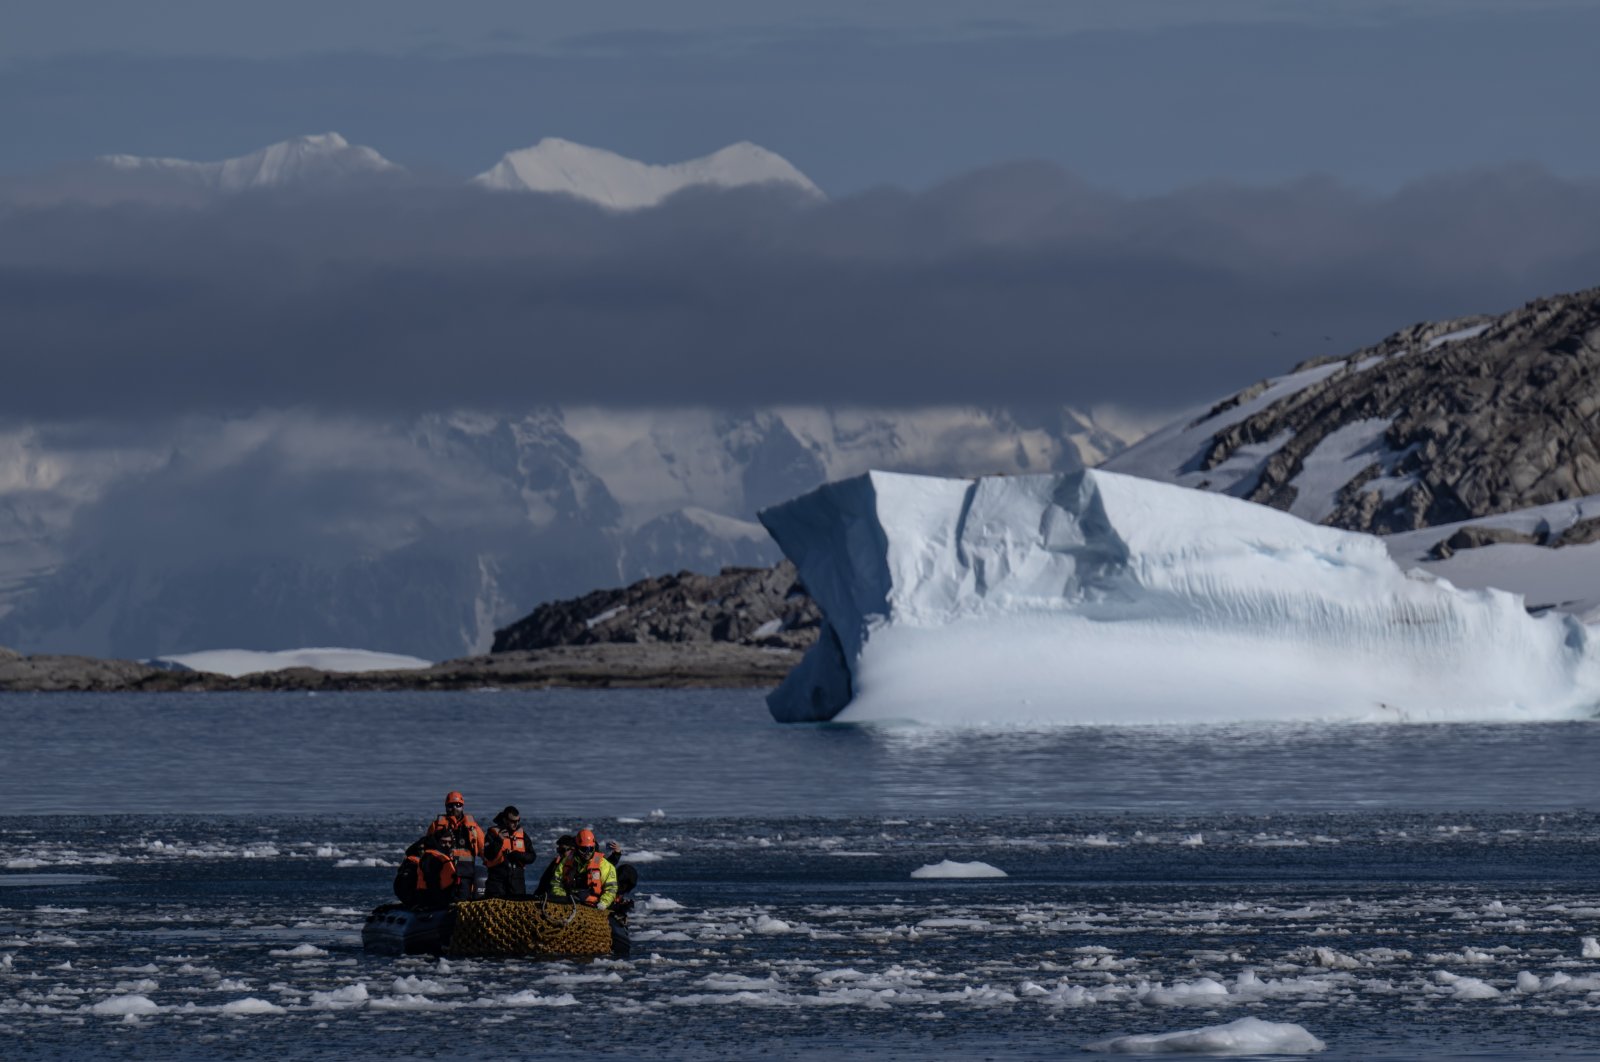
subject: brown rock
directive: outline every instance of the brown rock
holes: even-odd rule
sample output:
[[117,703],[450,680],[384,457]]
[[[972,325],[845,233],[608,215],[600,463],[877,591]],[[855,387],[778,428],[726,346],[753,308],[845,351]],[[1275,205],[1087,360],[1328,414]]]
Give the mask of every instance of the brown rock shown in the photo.
[[[1216,433],[1203,453],[1201,468],[1214,468],[1231,458],[1240,447],[1286,436],[1288,440],[1263,466],[1248,498],[1284,509],[1293,503],[1292,481],[1302,472],[1305,460],[1328,435],[1355,420],[1384,419],[1391,423],[1383,439],[1389,454],[1378,474],[1415,479],[1412,487],[1387,499],[1346,485],[1327,523],[1348,529],[1382,533],[1410,530],[1600,493],[1600,288],[1540,300],[1497,318],[1474,318],[1414,326],[1345,359],[1345,368]],[[1480,335],[1429,346],[1435,338],[1476,325],[1488,326]]]

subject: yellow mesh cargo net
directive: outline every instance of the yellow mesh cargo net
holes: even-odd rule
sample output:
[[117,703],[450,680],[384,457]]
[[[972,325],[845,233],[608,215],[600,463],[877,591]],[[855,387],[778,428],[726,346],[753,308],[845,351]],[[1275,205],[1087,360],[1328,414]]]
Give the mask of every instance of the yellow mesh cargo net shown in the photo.
[[581,957],[610,956],[613,945],[607,912],[595,908],[558,901],[515,901],[498,898],[459,902],[454,906],[455,922],[448,951],[449,957]]

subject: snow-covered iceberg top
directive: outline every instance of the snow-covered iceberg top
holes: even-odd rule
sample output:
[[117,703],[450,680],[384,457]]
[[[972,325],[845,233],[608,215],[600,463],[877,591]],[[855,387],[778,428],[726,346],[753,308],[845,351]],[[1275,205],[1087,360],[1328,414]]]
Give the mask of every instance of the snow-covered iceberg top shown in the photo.
[[1401,571],[1378,538],[1314,525],[1263,505],[1113,473],[1091,470],[1058,474],[952,479],[873,472],[826,486],[760,514],[827,618],[819,642],[767,702],[778,720],[1131,724],[1265,720],[1475,720],[1588,718],[1600,701],[1600,656],[1588,628],[1570,616],[1528,616],[1520,597],[1497,590],[1463,591],[1424,573]]
[[156,662],[179,665],[190,670],[237,677],[247,674],[302,668],[348,673],[387,670],[411,670],[431,667],[431,661],[406,655],[355,649],[333,648],[306,648],[297,650],[267,651],[232,649],[210,650],[159,657]]

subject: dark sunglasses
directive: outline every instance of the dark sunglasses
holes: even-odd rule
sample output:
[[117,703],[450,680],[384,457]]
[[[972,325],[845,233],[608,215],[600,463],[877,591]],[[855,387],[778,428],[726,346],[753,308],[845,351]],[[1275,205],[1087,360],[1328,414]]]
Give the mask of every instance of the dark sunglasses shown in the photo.
[[450,802],[445,805],[448,807],[456,808],[460,808],[464,807],[464,804],[460,802]]

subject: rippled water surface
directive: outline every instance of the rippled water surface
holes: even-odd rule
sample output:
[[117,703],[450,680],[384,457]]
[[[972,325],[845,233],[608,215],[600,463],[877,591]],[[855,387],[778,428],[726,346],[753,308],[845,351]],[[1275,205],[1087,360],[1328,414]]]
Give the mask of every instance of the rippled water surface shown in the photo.
[[[1219,1025],[1246,1016],[1301,1025],[1329,1045],[1323,1058],[1600,1058],[1600,822],[1595,797],[1600,725],[1559,725],[933,732],[773,725],[755,693],[7,697],[0,700],[8,731],[0,810],[0,1033],[21,1057],[552,1057],[598,1051],[654,1057],[1064,1057],[1109,1037]],[[626,844],[643,876],[632,960],[585,963],[461,962],[370,957],[359,948],[361,916],[387,896],[393,862],[453,786],[484,820],[503,802],[519,804],[540,848],[581,822]],[[911,877],[943,861],[988,863],[1006,877],[961,880]]]

